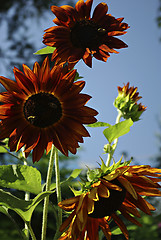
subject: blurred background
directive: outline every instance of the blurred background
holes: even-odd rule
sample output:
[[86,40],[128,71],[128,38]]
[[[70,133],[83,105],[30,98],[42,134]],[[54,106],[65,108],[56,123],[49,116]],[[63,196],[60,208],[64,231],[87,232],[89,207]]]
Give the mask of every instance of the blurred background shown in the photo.
[[[128,82],[133,86],[138,87],[139,92],[142,97],[141,101],[143,105],[147,106],[146,112],[141,116],[141,120],[135,123],[128,134],[120,138],[114,157],[117,162],[123,154],[126,159],[134,156],[134,163],[145,164],[149,164],[154,167],[161,167],[161,80],[161,0],[137,0],[133,1],[125,0],[103,0],[108,4],[109,8],[108,12],[117,18],[124,17],[124,21],[131,25],[126,35],[119,37],[130,47],[120,50],[118,54],[112,54],[106,63],[101,62],[93,59],[93,69],[88,68],[81,60],[76,66],[80,76],[83,76],[86,82],[86,86],[83,92],[93,96],[87,105],[96,109],[99,113],[97,120],[114,124],[117,114],[117,112],[113,105],[114,100],[117,95],[117,86],[122,86]],[[0,75],[14,80],[12,68],[15,66],[21,69],[23,63],[32,68],[34,61],[42,62],[45,56],[34,55],[33,53],[44,47],[42,40],[45,29],[53,26],[53,22],[54,16],[50,9],[50,5],[59,5],[68,4],[74,6],[76,2],[75,0],[7,0],[0,0]],[[62,179],[66,178],[71,170],[66,170],[66,162],[70,169],[84,167],[87,165],[90,167],[96,167],[100,156],[106,161],[107,156],[103,154],[103,146],[107,143],[106,139],[102,133],[103,128],[88,128],[92,138],[86,138],[79,151],[77,157],[71,156],[67,159],[62,158],[61,166],[62,170]],[[135,229],[135,231],[130,231],[130,240],[139,240],[143,238],[147,240],[161,239],[161,217],[160,213],[161,207],[157,199],[155,203],[158,209],[159,209],[153,217],[143,216],[142,220],[143,224],[143,228],[138,228],[134,226],[129,226],[129,229]],[[12,225],[4,215],[0,213],[0,236],[1,240],[22,239],[18,237],[18,231]],[[41,205],[35,214],[33,222],[37,236],[40,234],[39,219],[41,223]],[[43,160],[34,165],[42,172],[44,179],[46,174],[44,170],[47,166],[46,155]],[[51,223],[49,227],[48,239],[50,239],[50,231],[52,234],[55,225],[55,221],[52,217],[52,208],[51,211]],[[8,159],[5,153],[1,153],[1,164],[8,164]],[[114,235],[112,239],[125,239],[120,235]],[[100,1],[93,0],[93,9]],[[9,158],[9,162],[17,163],[16,159]],[[66,186],[66,196],[71,196]],[[17,219],[18,225],[22,225],[21,220]],[[53,195],[53,202],[55,200]]]

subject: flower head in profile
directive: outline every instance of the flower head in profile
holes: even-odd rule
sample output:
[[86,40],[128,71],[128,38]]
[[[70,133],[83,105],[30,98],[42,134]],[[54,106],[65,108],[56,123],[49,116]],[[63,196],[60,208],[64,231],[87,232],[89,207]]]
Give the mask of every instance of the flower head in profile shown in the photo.
[[26,158],[32,150],[33,162],[39,161],[43,154],[45,149],[47,154],[51,149],[53,143],[66,157],[69,151],[74,154],[79,146],[78,142],[83,143],[83,137],[87,137],[90,135],[83,125],[96,122],[95,116],[97,113],[94,109],[84,106],[91,97],[89,95],[80,93],[86,83],[83,81],[74,82],[76,70],[68,71],[67,67],[57,65],[50,70],[48,57],[46,58],[41,67],[36,61],[32,70],[25,65],[23,65],[23,72],[16,68],[13,68],[16,82],[4,77],[0,77],[0,82],[8,91],[0,93],[0,120],[0,139],[9,138],[9,146],[11,151],[19,151],[23,146]]
[[57,47],[54,51],[51,59],[57,62],[62,62],[77,63],[81,59],[90,67],[92,67],[92,56],[99,60],[106,62],[111,53],[119,53],[114,49],[119,49],[127,47],[125,43],[117,38],[115,37],[126,33],[125,30],[129,28],[128,24],[124,23],[122,18],[116,18],[109,14],[107,14],[108,8],[107,4],[102,2],[97,5],[91,18],[90,15],[93,0],[86,0],[86,2],[80,0],[76,3],[75,8],[70,6],[66,5],[59,7],[55,6],[51,6],[52,11],[56,17],[53,21],[57,26],[52,27],[46,30],[45,31],[43,43],[47,45],[53,47]]
[[95,174],[89,174],[88,179],[90,181],[86,182],[81,194],[69,199],[67,199],[59,203],[59,206],[66,211],[72,211],[72,212],[62,225],[60,231],[64,232],[59,239],[62,240],[81,240],[79,239],[88,240],[99,240],[98,233],[100,228],[101,228],[107,240],[111,240],[111,231],[109,225],[109,221],[112,220],[116,223],[121,230],[127,240],[129,239],[128,232],[123,220],[118,216],[117,211],[118,210],[124,218],[139,226],[142,226],[134,217],[140,217],[138,209],[149,215],[156,209],[144,198],[141,196],[161,196],[161,192],[157,189],[161,187],[158,183],[161,179],[158,178],[161,176],[161,169],[153,168],[147,165],[135,166],[129,166],[128,162],[121,164],[117,164],[110,167],[102,167],[106,170],[103,172],[101,168],[95,170]]
[[129,87],[129,81],[127,84],[122,87],[118,86],[118,96],[115,100],[114,105],[117,109],[121,111],[122,114],[125,119],[131,118],[134,121],[138,121],[141,115],[146,109],[146,107],[140,103],[138,104],[137,102],[143,97],[139,96],[139,92],[137,92],[137,87]]

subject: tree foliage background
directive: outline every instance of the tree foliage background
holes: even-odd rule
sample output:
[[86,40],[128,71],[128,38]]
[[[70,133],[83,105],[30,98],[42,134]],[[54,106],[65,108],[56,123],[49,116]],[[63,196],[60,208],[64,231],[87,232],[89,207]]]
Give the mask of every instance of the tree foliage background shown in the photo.
[[[15,66],[20,68],[24,62],[27,66],[31,66],[36,61],[40,61],[42,57],[34,56],[33,53],[44,46],[41,42],[44,29],[42,26],[46,18],[51,14],[50,5],[59,5],[63,4],[64,0],[6,0],[1,0],[0,3],[0,43],[1,41],[0,50],[0,66],[1,76],[4,71],[6,77],[9,77],[11,73],[11,69]],[[72,0],[68,0],[64,2],[70,5],[74,5],[73,4]],[[39,29],[39,31],[35,30]]]

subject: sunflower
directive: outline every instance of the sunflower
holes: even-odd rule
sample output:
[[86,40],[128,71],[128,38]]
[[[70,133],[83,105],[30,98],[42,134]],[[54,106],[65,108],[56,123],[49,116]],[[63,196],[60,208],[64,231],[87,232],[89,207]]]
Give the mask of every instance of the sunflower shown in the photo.
[[140,103],[138,104],[137,102],[143,97],[139,96],[138,88],[133,86],[131,87],[129,87],[129,83],[130,85],[129,81],[127,84],[122,87],[118,86],[118,97],[115,99],[114,106],[121,111],[124,118],[126,119],[130,118],[134,121],[138,121],[141,115],[146,109],[146,107]]
[[137,165],[131,166],[123,164],[118,167],[107,168],[106,174],[96,174],[96,177],[91,182],[86,182],[85,186],[81,194],[72,198],[63,201],[59,203],[59,207],[67,211],[73,211],[60,227],[61,232],[65,231],[59,239],[62,240],[86,240],[84,239],[93,240],[99,240],[98,233],[100,227],[108,240],[111,240],[111,231],[109,225],[109,221],[113,219],[121,230],[127,240],[129,239],[127,229],[124,223],[118,215],[117,210],[128,220],[134,224],[141,226],[141,224],[133,217],[140,217],[139,209],[149,215],[156,209],[144,198],[141,196],[161,196],[161,192],[157,189],[161,187],[158,183],[161,179],[159,179],[161,173],[161,169],[153,168],[147,165],[135,166]]
[[83,125],[96,122],[96,118],[94,116],[98,113],[93,109],[85,106],[86,102],[91,98],[89,95],[80,93],[86,83],[83,81],[74,82],[76,70],[68,71],[67,67],[55,66],[50,70],[49,61],[47,56],[41,67],[36,61],[32,70],[25,65],[23,65],[23,72],[16,68],[13,69],[16,82],[4,77],[0,77],[0,81],[7,91],[0,94],[0,120],[0,139],[9,138],[9,146],[11,151],[19,151],[24,145],[24,150],[26,158],[33,149],[32,159],[33,157],[33,162],[39,161],[43,154],[46,148],[46,155],[51,149],[53,143],[66,157],[69,151],[74,154],[76,153],[76,149],[79,147],[78,142],[83,143],[83,137],[88,137],[89,133]]
[[52,60],[58,62],[62,62],[77,63],[81,59],[90,67],[92,67],[92,56],[99,60],[106,62],[111,53],[119,53],[115,49],[127,48],[127,46],[124,42],[115,37],[126,33],[125,30],[129,28],[128,24],[122,22],[124,18],[117,18],[117,19],[109,14],[107,14],[108,8],[107,4],[103,3],[99,3],[96,7],[91,18],[90,15],[93,0],[88,0],[85,2],[82,0],[80,0],[76,3],[75,8],[67,5],[59,7],[55,6],[51,6],[52,11],[56,17],[53,21],[57,26],[55,26],[45,30],[44,38],[43,43],[49,46],[56,47],[54,51],[52,56]]

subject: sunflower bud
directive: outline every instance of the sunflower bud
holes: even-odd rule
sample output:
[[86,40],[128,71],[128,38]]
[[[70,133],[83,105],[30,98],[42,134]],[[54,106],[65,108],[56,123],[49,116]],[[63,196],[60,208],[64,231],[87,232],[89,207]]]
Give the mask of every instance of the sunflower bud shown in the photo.
[[124,118],[127,119],[131,118],[133,122],[134,121],[138,121],[139,120],[141,115],[146,109],[146,107],[140,103],[138,105],[137,101],[143,97],[139,96],[139,92],[137,92],[137,87],[129,87],[129,82],[121,88],[122,87],[118,86],[118,95],[116,99],[115,98],[114,106],[119,110],[120,110]]
[[87,180],[90,182],[97,179],[101,177],[102,172],[100,168],[95,168],[97,169],[88,169],[87,174]]

